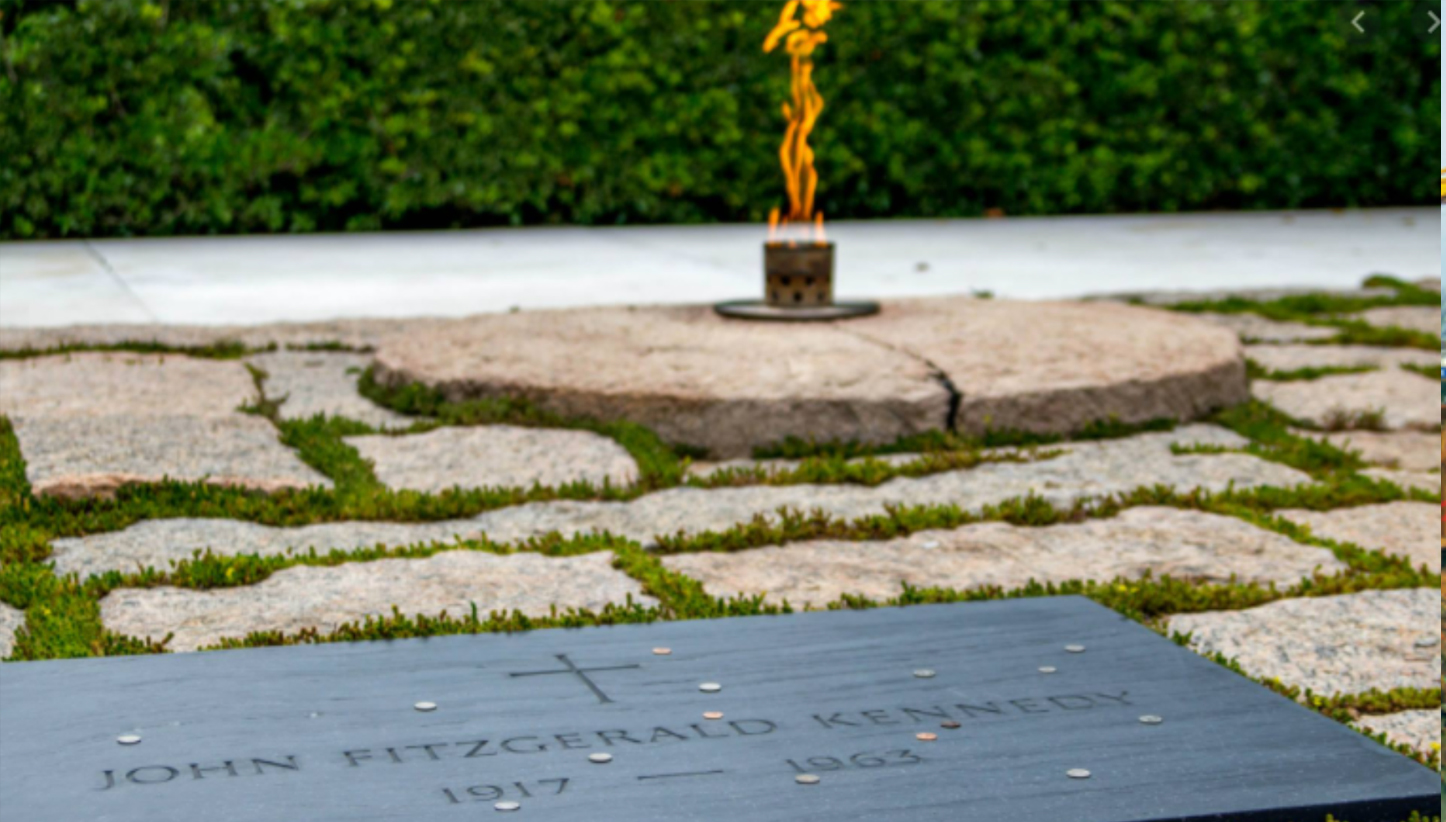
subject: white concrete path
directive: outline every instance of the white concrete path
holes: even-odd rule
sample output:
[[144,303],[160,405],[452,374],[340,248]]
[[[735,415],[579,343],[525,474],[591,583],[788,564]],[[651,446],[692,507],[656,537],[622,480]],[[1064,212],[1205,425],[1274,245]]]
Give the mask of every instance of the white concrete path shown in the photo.
[[[736,225],[497,229],[441,232],[144,239],[0,244],[0,326],[48,326],[108,322],[238,324],[351,317],[456,316],[484,311],[597,304],[706,302],[759,295],[762,227]],[[1304,286],[1350,288],[1375,271],[1413,279],[1434,274],[1440,263],[1440,234],[1428,208],[1357,211],[843,222],[830,224],[830,237],[838,243],[839,296],[914,296],[984,290],[1015,298],[1061,297],[1119,291]]]

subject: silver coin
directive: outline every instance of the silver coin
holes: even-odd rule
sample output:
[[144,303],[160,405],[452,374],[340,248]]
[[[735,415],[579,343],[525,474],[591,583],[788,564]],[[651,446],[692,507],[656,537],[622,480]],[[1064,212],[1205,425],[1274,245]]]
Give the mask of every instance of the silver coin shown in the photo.
[[436,710],[438,706],[433,702],[424,701],[422,702],[418,702],[414,704],[414,710],[421,712],[431,712]]
[[1138,718],[1142,724],[1153,725],[1161,724],[1163,721],[1162,717],[1155,715],[1144,715]]
[[709,682],[707,683],[703,683],[699,685],[699,690],[706,693],[715,693],[721,691],[721,684]]
[[607,753],[595,753],[588,756],[588,760],[593,763],[600,764],[605,764],[611,762],[613,759],[612,755]]
[[1083,653],[1086,649],[1084,645],[1073,644],[1065,646],[1065,651],[1072,653]]
[[814,774],[800,774],[795,777],[795,781],[799,784],[809,785],[818,784],[820,781],[820,777]]
[[1048,674],[1052,674],[1057,672],[1057,668],[1052,666],[1042,666],[1038,669],[1040,673]]
[[116,740],[119,744],[128,746],[139,744],[142,740],[141,736],[133,734],[124,735],[118,736]]
[[913,675],[917,678],[932,678],[936,676],[936,672],[931,669],[918,669],[913,672]]
[[1067,771],[1067,776],[1073,779],[1085,779],[1091,777],[1091,772],[1085,769],[1080,769],[1071,769]]
[[521,806],[519,802],[513,801],[503,801],[495,803],[494,808],[497,811],[514,811],[519,810]]

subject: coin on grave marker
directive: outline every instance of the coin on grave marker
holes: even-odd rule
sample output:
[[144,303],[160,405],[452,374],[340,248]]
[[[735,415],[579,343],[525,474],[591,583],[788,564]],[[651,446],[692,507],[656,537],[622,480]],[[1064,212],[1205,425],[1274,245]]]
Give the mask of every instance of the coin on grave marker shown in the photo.
[[501,801],[494,804],[494,809],[498,811],[514,811],[519,810],[521,806],[519,802],[513,801]]
[[699,690],[706,693],[715,693],[721,691],[721,684],[709,682],[707,683],[703,683],[699,685]]
[[1142,724],[1153,725],[1161,724],[1163,720],[1160,716],[1154,715],[1144,715],[1138,718]]
[[800,784],[809,785],[818,784],[820,781],[820,777],[813,774],[800,774],[795,777],[795,781]]
[[723,718],[724,714],[721,712],[713,711],[703,712],[703,717],[708,720],[719,720]]
[[918,678],[933,678],[937,673],[931,669],[918,669],[913,672],[914,676]]
[[930,732],[921,732],[916,734],[916,739],[923,741],[934,741],[938,739],[937,734]]
[[664,647],[658,647],[653,649],[653,654],[658,655],[671,655],[671,649]]
[[1053,666],[1043,666],[1038,669],[1040,673],[1048,674],[1052,674],[1057,672],[1057,668]]
[[437,703],[424,701],[415,703],[414,708],[420,712],[429,712],[437,710]]
[[1074,779],[1082,779],[1089,778],[1091,775],[1090,771],[1083,769],[1071,769],[1067,771],[1067,776]]
[[948,720],[941,723],[941,727],[948,729],[957,729],[961,727],[961,724],[959,722],[952,720]]
[[611,754],[605,753],[595,753],[588,756],[589,761],[596,764],[605,764],[611,762],[613,758]]
[[117,742],[122,745],[133,745],[141,743],[141,739],[140,735],[128,734],[117,737]]
[[1065,650],[1071,653],[1081,653],[1085,651],[1085,646],[1077,644],[1073,644],[1065,646]]

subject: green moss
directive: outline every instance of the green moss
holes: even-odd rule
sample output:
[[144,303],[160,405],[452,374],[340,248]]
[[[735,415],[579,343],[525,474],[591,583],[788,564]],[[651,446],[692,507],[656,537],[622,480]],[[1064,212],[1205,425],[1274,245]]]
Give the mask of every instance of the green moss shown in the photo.
[[[1316,478],[1324,478],[1336,474],[1355,472],[1367,467],[1359,453],[1338,448],[1327,442],[1294,433],[1291,428],[1310,427],[1260,400],[1251,400],[1240,405],[1218,412],[1211,417],[1210,421],[1229,429],[1251,441],[1242,451],[1270,461],[1277,462],[1305,472]],[[1192,450],[1187,445],[1178,450]]]
[[1316,345],[1361,345],[1415,348],[1436,351],[1439,347],[1439,339],[1428,332],[1396,327],[1377,327],[1347,316],[1374,308],[1396,306],[1440,306],[1440,293],[1394,278],[1376,274],[1365,281],[1365,287],[1394,289],[1395,294],[1371,297],[1322,293],[1292,295],[1272,300],[1258,301],[1240,297],[1182,302],[1168,307],[1172,310],[1193,313],[1205,312],[1230,314],[1251,313],[1273,320],[1333,328],[1334,337],[1301,342]]
[[224,341],[198,346],[171,345],[152,341],[126,341],[112,344],[90,344],[70,343],[39,349],[28,347],[16,349],[0,349],[0,360],[23,359],[83,352],[126,352],[142,354],[179,354],[198,358],[232,360],[254,353],[278,350],[275,344],[259,348],[250,348],[237,341]]
[[1374,366],[1332,366],[1306,367],[1289,370],[1279,370],[1267,369],[1248,357],[1246,361],[1248,378],[1252,380],[1266,380],[1278,382],[1315,380],[1325,376],[1363,373],[1379,370]]
[[1434,365],[1425,365],[1404,363],[1400,365],[1402,369],[1429,379],[1435,381],[1440,379],[1440,372],[1438,366]]
[[992,453],[976,448],[971,450],[929,451],[912,460],[900,463],[890,463],[871,456],[850,459],[840,456],[812,457],[803,459],[796,467],[781,468],[764,465],[721,468],[703,477],[689,478],[685,483],[693,487],[712,488],[751,485],[850,484],[876,486],[898,477],[917,477],[948,471],[968,469],[987,463],[1021,463],[1052,459],[1064,453],[1057,449]]
[[1091,422],[1068,434],[1028,432],[1010,429],[991,429],[978,436],[951,431],[935,431],[903,436],[890,443],[873,445],[839,440],[819,441],[790,437],[777,444],[755,448],[753,454],[755,459],[855,458],[909,453],[966,452],[989,448],[1044,446],[1069,441],[1092,441],[1125,438],[1143,433],[1171,431],[1179,424],[1174,419],[1156,418],[1140,423],[1125,423],[1112,418]]
[[1373,431],[1387,431],[1388,427],[1385,420],[1385,409],[1377,408],[1366,410],[1356,410],[1332,409],[1320,423],[1320,429],[1329,432],[1334,432],[1358,430]]

